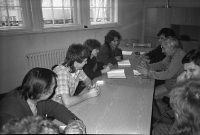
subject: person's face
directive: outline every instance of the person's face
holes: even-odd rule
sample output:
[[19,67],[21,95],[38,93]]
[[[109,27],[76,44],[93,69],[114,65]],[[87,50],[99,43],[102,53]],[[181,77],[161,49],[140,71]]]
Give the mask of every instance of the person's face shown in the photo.
[[118,47],[119,43],[119,40],[116,36],[112,42],[111,40],[110,46],[111,44],[112,48],[114,48]]
[[85,58],[82,63],[79,63],[75,61],[74,64],[75,69],[76,67],[76,70],[81,70],[86,63],[87,65],[87,58]]
[[91,54],[93,57],[97,57],[97,55],[99,51],[99,49],[93,49]]
[[161,34],[158,38],[159,43],[160,45],[165,38],[166,38],[164,34]]
[[195,64],[193,63],[195,62],[191,62],[189,63],[185,63],[184,65],[184,69],[186,73],[186,78],[191,78],[191,79],[195,78],[200,79],[200,66],[199,66]]
[[163,41],[161,45],[162,51],[166,56],[171,56],[174,52],[174,50],[167,45],[166,45],[165,41],[164,43]]
[[56,80],[57,79],[53,77],[52,79],[52,83],[50,87],[48,92],[41,94],[40,101],[45,100],[47,100],[53,93],[57,86]]

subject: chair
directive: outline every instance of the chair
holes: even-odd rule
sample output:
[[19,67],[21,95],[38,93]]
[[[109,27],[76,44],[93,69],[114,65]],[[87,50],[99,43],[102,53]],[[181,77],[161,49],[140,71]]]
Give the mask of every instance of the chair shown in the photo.
[[146,48],[151,48],[152,47],[151,43],[133,43],[133,48],[143,47]]

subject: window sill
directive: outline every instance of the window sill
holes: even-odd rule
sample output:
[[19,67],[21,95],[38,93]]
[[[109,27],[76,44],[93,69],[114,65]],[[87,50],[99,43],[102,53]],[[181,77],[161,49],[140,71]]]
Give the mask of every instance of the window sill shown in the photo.
[[114,23],[110,24],[105,24],[97,25],[81,26],[77,26],[65,28],[61,27],[48,28],[44,28],[41,30],[24,29],[7,30],[0,30],[0,36],[18,35],[29,34],[34,34],[49,33],[60,32],[75,31],[84,30],[101,29],[108,28],[121,27],[121,24],[119,23]]

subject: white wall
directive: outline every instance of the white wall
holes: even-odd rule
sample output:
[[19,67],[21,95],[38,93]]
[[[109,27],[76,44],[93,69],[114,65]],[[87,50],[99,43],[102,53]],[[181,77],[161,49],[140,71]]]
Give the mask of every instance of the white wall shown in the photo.
[[66,48],[72,43],[83,43],[86,39],[90,38],[94,38],[98,39],[102,44],[104,40],[104,37],[110,29],[114,29],[120,32],[123,38],[130,38],[141,39],[142,35],[141,34],[143,19],[143,0],[120,0],[122,8],[122,17],[121,26],[116,28],[94,29],[90,30],[85,29],[83,30],[63,32],[45,33],[30,34],[6,36],[0,36],[0,59],[1,63],[0,70],[0,94],[11,90],[21,84],[23,78],[28,71],[28,65],[26,57],[26,54],[34,52],[38,52],[59,49]]

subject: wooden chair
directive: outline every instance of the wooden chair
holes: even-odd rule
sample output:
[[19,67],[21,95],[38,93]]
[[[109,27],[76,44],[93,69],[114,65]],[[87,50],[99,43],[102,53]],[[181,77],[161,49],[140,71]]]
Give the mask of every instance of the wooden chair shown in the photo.
[[133,48],[143,47],[146,48],[151,48],[152,47],[151,43],[133,43]]

